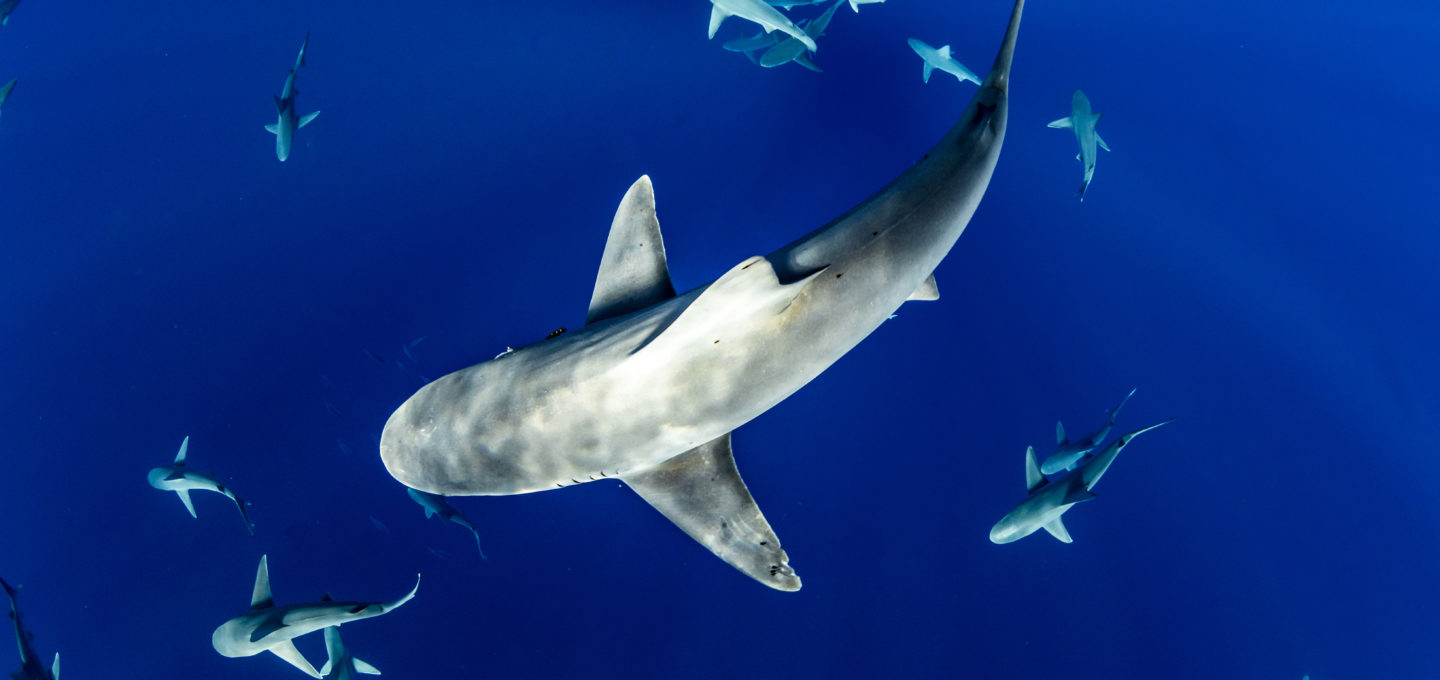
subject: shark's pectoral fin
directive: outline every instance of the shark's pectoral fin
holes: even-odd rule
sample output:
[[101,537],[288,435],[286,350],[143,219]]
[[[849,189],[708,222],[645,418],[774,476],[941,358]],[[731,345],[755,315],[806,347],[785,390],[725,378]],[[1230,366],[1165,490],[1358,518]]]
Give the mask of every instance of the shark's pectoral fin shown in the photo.
[[922,74],[923,82],[927,83],[935,67],[928,61],[923,61],[923,72]]
[[815,72],[822,72],[821,68],[815,65],[808,53],[803,53],[795,57],[794,61],[804,67]]
[[327,659],[318,672],[323,676],[329,676],[331,673],[333,662],[331,659]]
[[933,272],[906,299],[906,301],[933,301],[939,299],[939,293]]
[[[712,5],[712,11],[709,24],[708,33],[708,37],[712,39],[723,21],[731,15],[722,9],[717,5]],[[766,28],[767,34],[770,29]]]
[[621,478],[644,499],[687,533],[723,560],[755,579],[777,590],[795,591],[801,588],[801,581],[788,564],[788,558],[740,476],[733,460],[730,435],[727,434],[642,472],[626,475]]
[[1025,467],[1027,491],[1033,491],[1037,488],[1046,484],[1047,480],[1036,463],[1036,458],[1033,447],[1027,446]]
[[1068,129],[1073,128],[1073,124],[1070,118],[1067,115],[1067,117],[1050,122],[1046,127],[1053,128],[1061,128]]
[[360,673],[370,675],[381,675],[381,671],[380,671],[372,665],[357,658],[351,658],[356,670]]
[[279,135],[279,127],[278,122],[274,124],[267,124],[263,128],[272,134]]
[[304,656],[300,653],[291,640],[287,640],[269,648],[269,651],[308,675],[317,679],[323,677]]
[[317,110],[300,118],[297,124],[297,129],[303,128],[315,119],[321,112]]
[[1100,134],[1096,133],[1096,140],[1099,147],[1108,152],[1112,150],[1110,148],[1106,142],[1098,135]]
[[587,324],[633,312],[674,297],[675,291],[669,275],[665,250],[656,212],[653,186],[648,176],[642,176],[628,189],[619,206],[612,222],[586,318]]
[[1071,543],[1074,541],[1069,534],[1067,529],[1063,523],[1062,518],[1059,517],[1042,526],[1045,530],[1058,540],[1064,543]]
[[175,491],[181,501],[193,518],[198,518],[198,517],[191,498],[188,489],[180,489]]

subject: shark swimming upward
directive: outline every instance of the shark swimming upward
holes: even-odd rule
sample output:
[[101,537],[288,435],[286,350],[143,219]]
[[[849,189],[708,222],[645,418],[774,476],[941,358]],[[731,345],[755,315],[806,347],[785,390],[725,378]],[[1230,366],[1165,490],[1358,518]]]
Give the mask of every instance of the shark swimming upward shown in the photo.
[[157,489],[175,492],[192,517],[198,518],[193,502],[190,496],[190,491],[209,491],[222,494],[234,502],[252,536],[254,532],[254,523],[249,519],[246,507],[251,504],[238,496],[235,492],[218,481],[213,475],[195,471],[186,466],[186,462],[189,439],[187,435],[182,443],[172,465],[154,468],[148,474],[148,480],[151,486]]
[[276,123],[266,125],[265,129],[276,136],[276,153],[279,160],[283,162],[287,160],[291,152],[295,131],[311,123],[319,114],[318,110],[301,117],[297,117],[294,100],[299,93],[295,86],[298,69],[306,65],[305,56],[310,36],[308,32],[294,64],[290,70],[280,95],[274,97],[278,118]]
[[1105,114],[1092,112],[1090,102],[1083,91],[1076,90],[1072,98],[1072,111],[1069,116],[1051,122],[1046,126],[1051,128],[1072,129],[1080,146],[1076,159],[1082,162],[1083,170],[1083,183],[1078,191],[1082,202],[1093,178],[1097,157],[1097,146],[1107,151],[1111,150],[1095,129],[1096,125]]
[[444,495],[503,495],[535,492],[617,477],[698,542],[735,568],[773,588],[792,592],[802,586],[777,538],[738,473],[731,451],[731,432],[796,392],[865,338],[908,299],[936,299],[933,273],[964,231],[985,192],[998,159],[1006,129],[1010,68],[1024,4],[1016,1],[994,66],[956,123],[932,150],[880,191],[835,220],[775,251],[743,260],[713,282],[676,296],[670,279],[649,177],[641,177],[627,191],[613,220],[584,327],[445,376],[418,390],[388,418],[380,443],[381,458],[392,476],[409,487]]
[[60,680],[60,655],[56,654],[49,670],[41,666],[38,655],[34,647],[34,636],[23,626],[23,617],[16,600],[19,589],[0,578],[0,583],[10,602],[10,615],[15,631],[21,664],[20,668],[10,674],[11,680]]
[[1108,435],[1121,409],[1136,390],[1132,389],[1114,409],[1107,411],[1107,422],[1099,429],[1085,437],[1072,441],[1067,438],[1061,421],[1056,422],[1056,435],[1057,445],[1056,450],[1043,461],[1040,467],[1042,473],[1048,475],[1057,473],[1063,470],[1073,469],[1083,456],[1098,447]]

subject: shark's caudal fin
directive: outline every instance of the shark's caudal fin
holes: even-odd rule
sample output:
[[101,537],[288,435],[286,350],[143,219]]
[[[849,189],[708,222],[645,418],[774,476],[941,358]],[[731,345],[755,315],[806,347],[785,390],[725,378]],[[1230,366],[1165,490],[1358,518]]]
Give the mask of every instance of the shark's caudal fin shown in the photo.
[[1036,457],[1032,446],[1027,446],[1025,467],[1027,491],[1031,492],[1047,483],[1046,477],[1044,476],[1036,462]]
[[613,219],[587,314],[587,324],[639,310],[674,297],[675,291],[669,275],[665,250],[656,212],[653,187],[649,176],[641,176],[626,192]]
[[1042,526],[1044,529],[1059,541],[1068,544],[1074,542],[1063,522],[1061,517],[1057,517],[1052,521]]
[[640,473],[625,475],[622,479],[644,499],[692,537],[725,561],[756,580],[778,590],[795,591],[800,589],[801,581],[788,564],[788,556],[742,480],[733,460],[730,434],[725,435]]
[[232,492],[230,496],[235,503],[250,534],[254,536],[254,529],[255,525],[248,515],[247,507],[250,503]]
[[1132,389],[1115,408],[1109,411],[1107,415],[1109,423],[1113,425],[1114,422],[1119,413],[1130,397],[1134,395],[1138,388],[1132,388]]

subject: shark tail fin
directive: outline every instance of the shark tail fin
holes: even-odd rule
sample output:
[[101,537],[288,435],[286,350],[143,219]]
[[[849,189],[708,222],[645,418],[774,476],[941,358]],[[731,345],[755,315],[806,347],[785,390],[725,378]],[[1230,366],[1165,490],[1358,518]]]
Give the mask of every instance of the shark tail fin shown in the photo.
[[478,531],[472,527],[472,533],[474,534],[477,544],[477,548],[482,559],[483,560],[488,560],[487,556],[484,552],[480,537]]
[[319,115],[320,111],[317,110],[300,118],[297,124],[297,129],[304,127],[314,120]]
[[1136,392],[1138,388],[1133,388],[1122,400],[1116,407],[1108,412],[1108,419],[1112,426],[1123,406],[1127,403],[1129,398]]
[[1070,118],[1067,115],[1067,117],[1055,120],[1046,125],[1051,128],[1058,128],[1069,129],[1073,128],[1073,124]]
[[232,499],[235,503],[250,534],[254,536],[254,530],[255,526],[254,522],[250,519],[246,508],[250,505],[250,502],[236,495],[232,495]]

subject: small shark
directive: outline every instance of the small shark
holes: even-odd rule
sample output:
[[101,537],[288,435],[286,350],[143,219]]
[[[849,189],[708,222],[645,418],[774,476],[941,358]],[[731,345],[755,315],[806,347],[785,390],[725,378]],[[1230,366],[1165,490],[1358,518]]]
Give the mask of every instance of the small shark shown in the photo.
[[380,675],[380,671],[373,666],[350,655],[343,643],[338,626],[333,626],[324,629],[324,638],[326,646],[328,659],[320,671],[322,675],[333,680],[354,680],[357,674]]
[[1040,468],[1042,473],[1048,475],[1057,473],[1063,470],[1073,469],[1076,463],[1085,455],[1100,445],[1108,435],[1120,410],[1136,390],[1132,389],[1114,409],[1107,411],[1107,423],[1089,436],[1073,441],[1067,440],[1062,421],[1057,421],[1056,428],[1057,449],[1044,460]]
[[322,677],[297,649],[293,642],[294,638],[323,629],[388,613],[411,600],[419,589],[419,574],[415,586],[407,595],[390,602],[334,602],[326,595],[320,602],[281,606],[276,606],[271,595],[266,555],[261,558],[253,591],[250,611],[223,624],[212,633],[212,646],[223,656],[231,658],[252,656],[268,650],[315,679]]
[[777,10],[761,0],[712,0],[712,10],[709,26],[709,38],[713,38],[722,22],[730,16],[737,16],[760,25],[768,33],[775,30],[779,30],[799,40],[811,51],[815,51],[817,47],[812,38]]
[[938,69],[953,75],[961,82],[967,81],[980,84],[980,79],[961,63],[951,57],[950,45],[946,45],[936,49],[921,40],[912,38],[907,41],[910,47],[923,59],[923,81],[927,83],[933,70]]
[[[805,67],[817,72],[821,70],[813,64],[805,47],[797,38],[786,37],[765,52],[757,62],[763,67],[772,68],[791,61],[795,61]],[[845,0],[837,0],[837,2],[812,21],[805,25],[803,30],[813,40],[820,38],[828,26],[837,8],[845,3]]]
[[41,665],[34,647],[34,634],[25,630],[22,619],[22,615],[15,600],[19,590],[0,578],[0,584],[9,598],[11,610],[9,615],[14,624],[21,664],[20,668],[10,674],[11,680],[60,680],[60,657],[57,653],[49,670],[44,669]]
[[295,109],[295,98],[299,93],[295,86],[297,70],[306,65],[305,56],[310,36],[308,32],[295,63],[290,70],[280,95],[274,97],[278,113],[277,123],[266,125],[265,129],[276,136],[276,155],[281,162],[287,160],[290,154],[295,131],[307,125],[319,115],[319,110],[298,118]]
[[187,468],[186,461],[189,437],[185,436],[172,465],[154,468],[148,474],[148,480],[151,486],[157,489],[175,492],[193,518],[198,517],[189,494],[191,490],[210,491],[219,493],[231,499],[239,510],[249,532],[253,535],[254,523],[250,520],[246,509],[250,504],[230,489],[215,479],[214,475],[197,472]]
[[1082,162],[1084,170],[1083,183],[1079,190],[1080,199],[1082,203],[1093,177],[1097,158],[1096,146],[1109,152],[1110,148],[1098,134],[1095,127],[1104,114],[1092,112],[1090,102],[1082,90],[1076,90],[1072,98],[1072,111],[1069,116],[1053,121],[1047,125],[1051,128],[1063,128],[1072,129],[1077,139],[1080,149],[1076,159]]
[[995,524],[990,533],[990,540],[998,545],[1019,540],[1042,528],[1063,543],[1071,543],[1072,539],[1062,521],[1061,516],[1077,503],[1096,498],[1091,490],[1104,474],[1120,451],[1136,436],[1171,422],[1172,418],[1155,425],[1123,435],[1098,454],[1090,457],[1064,476],[1052,481],[1046,479],[1037,465],[1033,447],[1027,447],[1026,460],[1027,499]]
[[478,531],[475,526],[456,509],[447,502],[443,496],[422,491],[412,488],[407,488],[407,492],[412,499],[424,509],[426,518],[438,515],[443,520],[453,522],[471,531],[475,536],[482,559],[488,559],[481,546]]
[[722,44],[722,48],[728,51],[745,53],[748,55],[753,52],[766,49],[778,43],[783,33],[761,31],[757,34],[749,37],[733,39]]
[[884,0],[848,0],[850,6],[854,12],[858,14],[860,5],[865,4],[873,4],[886,2]]
[[[410,488],[444,495],[509,495],[536,492],[617,477],[714,555],[769,587],[792,592],[802,587],[780,542],[742,480],[733,458],[731,432],[790,397],[880,327],[904,302],[938,298],[933,272],[962,235],[985,193],[997,163],[1007,127],[1009,78],[1024,2],[1017,0],[992,70],[939,143],[884,188],[839,217],[771,253],[744,259],[712,282],[678,295],[669,274],[651,180],[643,175],[626,192],[612,222],[583,328],[520,348],[432,381],[390,414],[378,448],[389,474]],[[651,559],[636,568],[660,568]]]
[[0,26],[7,25],[11,14],[21,1],[19,0],[0,0]]
[[3,105],[10,95],[18,81],[18,78],[12,80],[0,87],[0,112],[3,112]]

